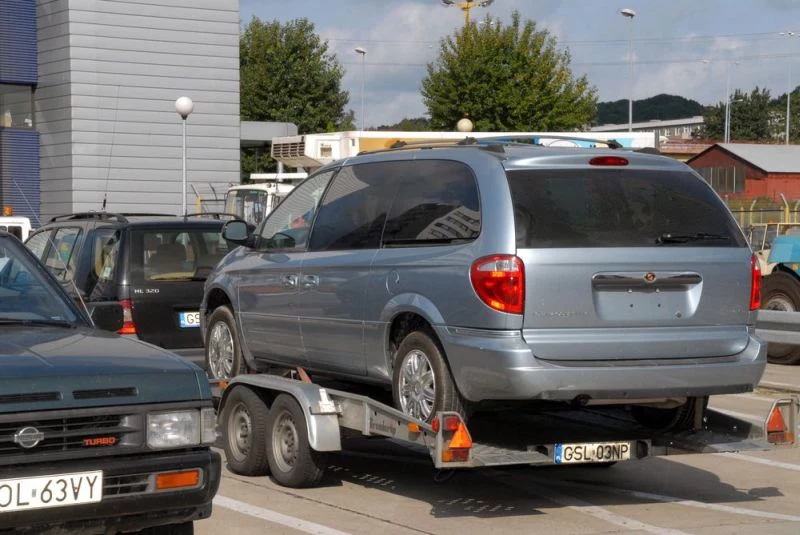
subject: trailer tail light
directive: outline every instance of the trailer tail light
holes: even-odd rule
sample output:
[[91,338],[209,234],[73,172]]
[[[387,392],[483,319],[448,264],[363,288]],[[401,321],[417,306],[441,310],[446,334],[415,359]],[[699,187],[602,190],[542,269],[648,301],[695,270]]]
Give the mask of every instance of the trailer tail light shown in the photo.
[[751,285],[750,306],[750,310],[752,311],[760,309],[761,305],[761,279],[762,275],[758,258],[754,253],[751,258]]
[[496,310],[509,313],[522,314],[524,310],[525,287],[524,280],[524,266],[522,260],[512,255],[494,255],[477,259],[471,266],[470,276],[473,287],[480,299],[490,307]]
[[796,405],[790,400],[777,400],[772,407],[766,422],[766,433],[768,442],[775,445],[793,445],[795,441],[794,429],[795,427],[795,421],[794,414],[796,410]]
[[599,157],[592,158],[589,162],[590,165],[597,166],[627,166],[629,163],[628,159],[622,157],[614,156],[597,156]]
[[117,330],[118,334],[130,335],[133,334],[133,335],[137,334],[137,329],[132,317],[132,305],[131,301],[126,299],[127,300],[121,300],[120,303],[123,309],[123,324],[122,328],[118,331]]
[[442,418],[436,417],[432,420],[431,426],[434,432],[437,433],[437,447],[441,463],[468,463],[470,458],[470,451],[473,445],[471,437],[462,418],[457,414],[456,413],[445,414]]

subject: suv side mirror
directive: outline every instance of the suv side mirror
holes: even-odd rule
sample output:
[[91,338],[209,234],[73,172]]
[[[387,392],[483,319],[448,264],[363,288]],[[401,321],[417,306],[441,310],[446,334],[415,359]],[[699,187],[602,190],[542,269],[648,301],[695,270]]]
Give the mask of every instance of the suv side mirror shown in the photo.
[[232,220],[225,223],[222,230],[222,234],[223,238],[231,242],[241,245],[246,245],[251,231],[250,226],[244,220]]
[[122,305],[117,302],[114,301],[110,302],[102,302],[86,303],[91,317],[95,325],[99,329],[114,332],[116,332],[122,328],[124,322]]

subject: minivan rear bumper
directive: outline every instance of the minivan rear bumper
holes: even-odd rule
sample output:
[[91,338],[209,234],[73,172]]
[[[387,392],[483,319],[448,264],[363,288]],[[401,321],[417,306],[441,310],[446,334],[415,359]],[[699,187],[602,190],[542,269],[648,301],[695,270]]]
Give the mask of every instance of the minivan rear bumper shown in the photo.
[[707,358],[640,360],[549,361],[536,358],[524,340],[521,331],[493,331],[438,326],[436,331],[441,341],[456,384],[463,397],[472,402],[491,400],[538,400],[571,401],[581,396],[585,400],[634,400],[682,397],[749,392],[758,384],[766,365],[766,344],[751,332],[747,345],[739,354]]

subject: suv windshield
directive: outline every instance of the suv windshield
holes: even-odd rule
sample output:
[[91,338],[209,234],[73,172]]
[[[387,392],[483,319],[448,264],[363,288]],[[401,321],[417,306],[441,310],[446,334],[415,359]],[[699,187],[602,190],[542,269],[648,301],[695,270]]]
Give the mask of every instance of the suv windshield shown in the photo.
[[567,171],[509,170],[507,174],[514,208],[517,247],[525,248],[692,246],[697,247],[746,247],[746,241],[721,200],[696,176],[688,172],[637,170],[597,170]]
[[78,320],[78,316],[43,270],[39,269],[34,260],[21,249],[21,244],[16,246],[7,238],[0,238],[0,323],[33,322],[74,323]]

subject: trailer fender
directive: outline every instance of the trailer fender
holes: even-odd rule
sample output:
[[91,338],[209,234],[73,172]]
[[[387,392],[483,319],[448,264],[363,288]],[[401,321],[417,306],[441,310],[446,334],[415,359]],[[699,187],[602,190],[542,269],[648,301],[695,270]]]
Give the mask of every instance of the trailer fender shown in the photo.
[[278,376],[263,374],[247,374],[234,377],[223,391],[218,410],[218,414],[222,414],[224,405],[229,394],[233,389],[246,386],[261,394],[265,394],[270,401],[281,393],[286,393],[294,397],[302,409],[306,420],[309,444],[314,450],[322,452],[341,450],[340,428],[338,419],[339,413],[333,401],[329,398],[325,389],[316,385]]

